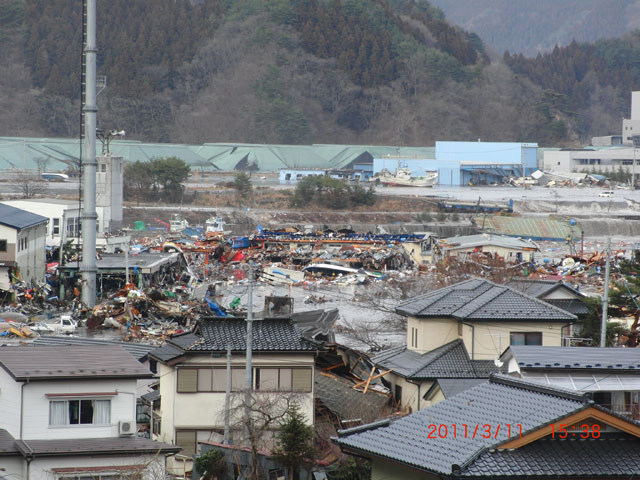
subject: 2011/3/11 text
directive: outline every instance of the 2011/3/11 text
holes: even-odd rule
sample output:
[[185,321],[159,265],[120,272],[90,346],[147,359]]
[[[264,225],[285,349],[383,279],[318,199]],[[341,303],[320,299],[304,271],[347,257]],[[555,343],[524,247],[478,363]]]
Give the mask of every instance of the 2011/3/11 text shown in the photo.
[[452,437],[451,438],[497,438],[501,431],[505,434],[508,439],[517,434],[519,438],[522,436],[522,424],[499,424],[495,425],[487,424],[477,424],[473,425],[463,424],[442,424],[438,425],[434,424],[429,424],[427,438],[431,439]]

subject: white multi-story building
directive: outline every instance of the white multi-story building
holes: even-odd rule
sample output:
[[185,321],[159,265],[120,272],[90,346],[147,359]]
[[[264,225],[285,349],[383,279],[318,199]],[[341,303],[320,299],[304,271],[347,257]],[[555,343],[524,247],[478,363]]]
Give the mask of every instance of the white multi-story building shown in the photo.
[[10,206],[0,204],[0,290],[9,290],[11,281],[11,274],[26,282],[43,282],[45,273],[45,241],[47,218],[40,215],[35,214]]
[[153,374],[121,346],[29,346],[27,347],[0,347],[0,427],[0,454],[4,471],[0,471],[0,476],[30,480],[60,480],[64,478],[90,476],[95,479],[153,478],[165,472],[165,455],[178,453],[179,448],[136,436],[136,386],[139,379],[152,378]]
[[632,92],[631,105],[631,115],[630,119],[623,119],[622,142],[626,145],[633,145],[633,137],[639,135],[640,135],[640,91]]

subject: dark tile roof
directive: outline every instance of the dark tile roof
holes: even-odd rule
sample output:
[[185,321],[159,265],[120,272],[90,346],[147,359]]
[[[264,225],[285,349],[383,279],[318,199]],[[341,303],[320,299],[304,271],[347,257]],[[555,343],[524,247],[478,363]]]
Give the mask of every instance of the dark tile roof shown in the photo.
[[3,429],[0,429],[0,456],[14,456],[19,454],[19,452],[15,445],[15,440],[11,434],[7,431]]
[[[194,333],[181,334],[170,338],[166,341],[165,345],[150,352],[151,357],[163,362],[168,362],[188,352],[207,352],[216,351],[225,352],[229,344],[233,351],[246,351],[246,322],[245,318],[225,317],[210,317],[200,321]],[[310,352],[318,350],[318,345],[304,338],[302,334],[291,320],[287,318],[254,319],[253,325],[252,348],[254,352],[296,352],[303,351]]]
[[[254,351],[314,351],[318,349],[317,345],[303,338],[290,319],[284,318],[276,318],[253,321],[252,347]],[[198,334],[202,337],[202,341],[194,344],[187,349],[191,351],[226,351],[228,343],[233,351],[246,351],[246,340],[247,324],[245,319],[223,317],[200,321]]]
[[43,223],[48,222],[48,218],[43,216],[28,212],[18,208],[4,204],[0,204],[0,224],[8,226],[19,230]]
[[501,286],[484,279],[472,279],[425,294],[404,302],[396,307],[396,312],[403,315],[409,315],[419,317],[451,317],[468,321],[499,320],[540,321],[570,322],[576,320],[575,316],[554,306],[505,286]]
[[391,369],[395,373],[406,378],[415,379],[442,378],[488,378],[490,374],[499,371],[492,361],[471,361],[462,339],[458,339],[424,354],[410,350],[403,346],[380,352],[371,359],[380,369]]
[[[490,381],[460,393],[435,405],[391,422],[381,422],[338,432],[340,437],[332,439],[345,450],[385,458],[423,470],[446,475],[452,474],[453,465],[463,465],[471,461],[484,450],[504,441],[508,438],[507,428],[501,428],[496,435],[497,425],[522,425],[522,435],[554,420],[579,411],[587,407],[582,396],[574,393],[545,388],[509,377],[493,376]],[[443,438],[428,438],[429,424],[440,425],[457,424],[458,436],[447,435]],[[475,424],[493,426],[491,439],[478,435],[473,439],[470,431],[465,439],[462,434],[464,424],[470,425],[475,430]],[[520,432],[514,427],[511,432],[512,438],[517,438]]]
[[583,301],[579,299],[548,299],[544,301],[550,304],[577,316],[582,315],[586,315],[590,313],[590,309],[588,305]]
[[461,472],[463,477],[506,477],[523,476],[548,477],[581,477],[585,478],[602,477],[622,477],[633,478],[640,469],[640,457],[638,453],[640,446],[640,439],[627,435],[618,435],[602,434],[599,440],[571,439],[566,440],[542,439],[514,450],[494,450],[484,453],[467,468]]
[[36,457],[53,456],[85,455],[108,454],[119,454],[158,453],[164,454],[178,453],[182,448],[144,438],[133,436],[127,437],[84,438],[80,441],[76,439],[30,440],[16,440],[16,445],[19,451],[24,454],[29,453]]
[[121,346],[89,346],[79,345],[74,347],[64,346],[48,346],[0,347],[0,366],[6,370],[16,381],[25,381],[93,378],[152,378],[153,374]]
[[564,287],[578,295],[583,295],[569,285],[560,280],[544,280],[522,279],[515,279],[506,283],[507,286],[533,297],[540,298],[549,293],[559,288]]
[[640,348],[620,348],[610,347],[604,348],[582,347],[529,346],[517,345],[512,345],[503,353],[503,358],[507,359],[514,358],[521,369],[539,369],[543,370],[554,369],[568,369],[605,370],[640,371]]
[[76,337],[65,335],[43,335],[35,340],[31,345],[42,346],[71,345],[84,345],[88,346],[95,345],[121,346],[123,348],[133,356],[140,361],[144,361],[150,351],[155,350],[158,346],[142,343],[122,342],[105,340],[96,338]]
[[445,398],[449,398],[469,389],[488,382],[488,380],[484,378],[462,379],[451,379],[439,378],[437,382]]

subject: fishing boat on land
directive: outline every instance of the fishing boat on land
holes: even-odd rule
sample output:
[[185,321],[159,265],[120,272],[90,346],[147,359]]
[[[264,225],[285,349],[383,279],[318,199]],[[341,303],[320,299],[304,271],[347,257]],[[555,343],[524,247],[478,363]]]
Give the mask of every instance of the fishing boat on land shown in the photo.
[[383,169],[370,180],[376,183],[384,185],[395,186],[429,187],[431,187],[436,183],[438,176],[437,172],[425,172],[425,176],[412,176],[411,170],[407,168],[398,168],[393,173],[387,169]]

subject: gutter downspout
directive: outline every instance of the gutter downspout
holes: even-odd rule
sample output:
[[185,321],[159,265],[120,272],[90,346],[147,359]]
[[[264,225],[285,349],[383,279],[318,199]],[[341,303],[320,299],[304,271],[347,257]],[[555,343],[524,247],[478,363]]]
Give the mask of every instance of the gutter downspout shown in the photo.
[[28,382],[28,378],[27,381],[21,384],[21,391],[20,420],[19,439],[22,440],[23,438],[23,430],[24,408],[24,388]]
[[567,324],[562,326],[561,329],[561,346],[565,346],[564,343],[564,339],[565,337],[563,335],[564,329],[572,326],[573,324],[574,323],[569,323]]
[[471,352],[471,360],[475,360],[475,326],[471,324],[463,322],[462,321],[462,325],[468,326],[471,327],[472,331],[472,335]]

